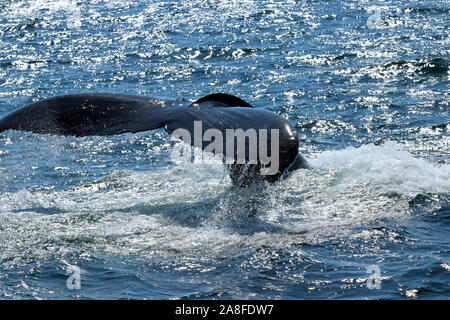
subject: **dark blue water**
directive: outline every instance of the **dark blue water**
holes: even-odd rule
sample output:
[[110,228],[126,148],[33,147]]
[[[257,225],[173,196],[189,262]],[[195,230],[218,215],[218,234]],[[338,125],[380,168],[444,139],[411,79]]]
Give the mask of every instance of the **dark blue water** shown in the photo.
[[[233,186],[219,161],[202,164],[174,164],[169,153],[176,142],[163,131],[105,137],[61,137],[10,131],[0,134],[0,298],[5,299],[86,299],[174,299],[277,298],[286,299],[425,299],[450,297],[450,124],[449,119],[450,47],[449,42],[450,6],[447,0],[417,1],[155,1],[2,1],[0,5],[0,117],[31,102],[61,94],[88,92],[104,92],[138,94],[164,99],[185,98],[191,100],[219,91],[239,96],[255,106],[282,114],[295,126],[301,142],[300,150],[315,168],[298,172],[274,185],[240,189]],[[79,269],[80,290],[71,285]]]

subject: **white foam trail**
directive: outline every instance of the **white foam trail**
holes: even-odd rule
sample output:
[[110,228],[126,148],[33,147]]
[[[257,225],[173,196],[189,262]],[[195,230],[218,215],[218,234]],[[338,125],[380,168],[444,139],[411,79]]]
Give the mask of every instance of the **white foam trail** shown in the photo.
[[402,145],[393,142],[389,142],[379,146],[372,144],[364,145],[358,148],[352,147],[342,150],[324,152],[310,162],[315,168],[335,169],[340,170],[341,180],[341,184],[350,183],[355,180],[364,181],[369,181],[375,184],[383,185],[385,189],[389,189],[402,194],[410,194],[420,192],[441,193],[450,191],[450,165],[446,164],[442,165],[438,165],[424,159],[414,157],[404,149]]
[[314,230],[321,230],[325,233],[328,228],[345,228],[349,226],[369,224],[381,219],[400,219],[410,216],[410,200],[419,194],[426,193],[448,193],[450,189],[450,168],[448,164],[441,165],[435,164],[428,160],[414,157],[399,144],[393,143],[387,143],[380,146],[371,144],[362,146],[358,148],[350,147],[342,150],[328,151],[324,152],[315,158],[309,160],[314,170],[299,170],[293,173],[291,177],[281,183],[274,186],[264,206],[264,219],[291,232],[306,232]]

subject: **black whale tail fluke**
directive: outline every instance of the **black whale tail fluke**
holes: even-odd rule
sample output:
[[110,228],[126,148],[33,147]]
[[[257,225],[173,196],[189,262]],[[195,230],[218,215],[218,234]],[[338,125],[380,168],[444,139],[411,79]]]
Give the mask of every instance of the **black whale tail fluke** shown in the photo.
[[[214,107],[239,107],[254,108],[250,104],[239,98],[228,94],[217,93],[202,97],[189,105],[184,99],[168,101],[130,95],[110,94],[77,94],[60,96],[47,99],[31,104],[14,112],[0,120],[0,132],[7,130],[13,130],[30,131],[36,133],[79,136],[100,135],[113,135],[128,132],[135,132],[152,130],[160,128],[171,122],[182,122],[186,111],[186,107],[199,107],[203,109],[208,109]],[[210,121],[214,116],[215,112],[210,110]]]
[[0,121],[0,132],[11,129],[15,130],[30,131],[36,133],[79,136],[102,135],[113,135],[128,132],[135,132],[151,130],[163,127],[169,120],[176,117],[182,107],[186,106],[187,102],[180,100],[168,101],[151,99],[137,96],[112,94],[75,94],[51,98],[31,104],[12,113]]
[[[298,155],[299,141],[295,130],[287,120],[280,115],[260,108],[255,108],[244,100],[228,94],[217,93],[203,97],[190,104],[185,99],[167,101],[129,95],[107,94],[77,94],[56,97],[36,102],[14,112],[0,120],[0,132],[11,129],[37,133],[79,136],[102,135],[112,135],[130,132],[132,133],[163,128],[169,133],[177,133],[180,128],[195,138],[185,142],[209,151],[211,139],[203,139],[209,129],[222,136],[223,148],[219,148],[219,155],[230,160],[229,164],[232,181],[238,185],[247,185],[261,181],[275,182],[288,171],[309,167],[305,159]],[[246,146],[244,154],[244,162],[237,161],[237,155],[242,155],[236,147],[239,143],[237,136],[232,137],[235,142],[228,151],[227,135],[230,130],[235,132],[250,133],[257,132],[257,142],[251,145],[258,149],[256,163],[249,154],[250,146],[245,137],[241,139]],[[268,157],[272,160],[279,160],[276,171],[269,174],[262,174],[262,168],[266,166]],[[266,140],[268,149],[260,148],[260,142]],[[272,141],[280,141],[272,151]],[[276,131],[278,136],[272,136],[272,130]],[[196,140],[201,133],[200,143]],[[262,134],[263,131],[271,133]],[[258,152],[264,150],[265,154]],[[216,155],[217,149],[213,148]]]

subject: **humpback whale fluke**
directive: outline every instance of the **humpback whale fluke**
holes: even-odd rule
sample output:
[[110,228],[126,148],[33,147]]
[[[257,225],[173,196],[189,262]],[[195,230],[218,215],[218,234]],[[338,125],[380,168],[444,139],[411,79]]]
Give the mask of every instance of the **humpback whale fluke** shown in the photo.
[[[233,184],[244,186],[261,181],[275,182],[287,171],[309,167],[306,161],[298,152],[299,141],[295,130],[288,121],[281,116],[272,112],[254,107],[240,98],[228,94],[220,93],[208,95],[190,103],[183,99],[173,100],[158,100],[140,96],[98,93],[100,94],[77,94],[54,97],[30,104],[12,113],[0,120],[0,132],[11,129],[15,130],[30,131],[35,133],[79,136],[102,135],[114,135],[129,132],[133,133],[163,128],[169,133],[177,134],[181,130],[190,136],[188,143],[195,147],[200,147],[207,151],[211,151],[211,141],[214,136],[214,152],[226,158]],[[277,167],[271,171],[264,171],[268,165],[268,161],[277,158]],[[231,139],[218,140],[230,133],[234,134]]]

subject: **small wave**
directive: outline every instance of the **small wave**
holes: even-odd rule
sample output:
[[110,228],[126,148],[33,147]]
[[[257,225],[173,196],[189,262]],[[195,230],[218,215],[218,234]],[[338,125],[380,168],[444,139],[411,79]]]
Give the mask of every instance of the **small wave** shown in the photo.
[[409,12],[418,13],[424,13],[429,14],[427,13],[438,14],[448,14],[450,11],[450,9],[448,8],[430,7],[428,8],[408,8],[405,10],[408,14]]
[[416,69],[416,71],[426,74],[435,75],[446,74],[449,70],[449,61],[448,59],[436,57],[437,58],[426,58],[409,61],[407,60],[402,60],[394,61],[383,64],[383,68],[388,69],[392,67],[397,67],[401,69],[407,69],[412,67]]
[[391,80],[400,79],[412,80],[415,82],[419,81],[428,77],[444,77],[448,75],[450,68],[450,59],[439,57],[426,57],[424,58],[409,60],[396,60],[355,68],[346,68],[348,69],[333,71],[338,74],[354,74],[356,77],[364,79],[368,77],[375,79],[393,79]]

